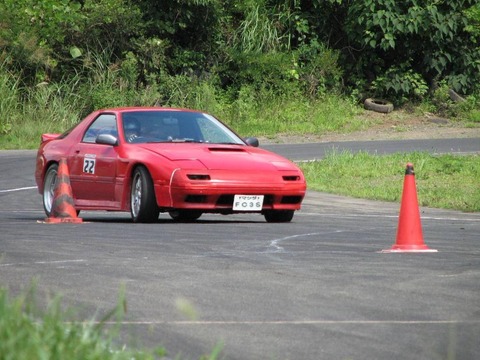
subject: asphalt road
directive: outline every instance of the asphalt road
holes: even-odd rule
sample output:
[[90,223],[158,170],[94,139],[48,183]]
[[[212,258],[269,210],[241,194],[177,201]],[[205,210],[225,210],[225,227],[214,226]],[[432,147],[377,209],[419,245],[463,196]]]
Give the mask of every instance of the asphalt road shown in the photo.
[[[41,198],[33,187],[34,151],[9,151],[0,153],[0,286],[7,287],[11,294],[19,294],[36,281],[39,301],[43,302],[57,294],[63,295],[63,305],[76,307],[80,319],[100,318],[116,305],[121,289],[125,287],[128,310],[123,323],[121,340],[132,346],[165,346],[172,359],[179,353],[182,359],[196,359],[212,350],[216,344],[223,343],[222,358],[238,360],[245,359],[477,359],[480,352],[480,214],[422,208],[421,213],[424,240],[428,247],[439,252],[422,254],[383,254],[380,250],[390,248],[395,243],[399,204],[359,200],[313,192],[308,193],[302,209],[290,224],[267,224],[260,215],[225,216],[205,215],[195,224],[172,223],[167,215],[161,215],[157,224],[131,224],[128,213],[82,212],[83,224],[44,224]],[[299,145],[292,145],[302,160],[322,157],[321,153],[310,152]],[[274,145],[275,150],[288,156],[287,146]],[[322,145],[305,144],[317,150]],[[416,144],[409,143],[410,150],[416,149]]]
[[264,147],[296,161],[302,161],[317,159],[321,159],[324,155],[329,153],[346,151],[357,152],[362,151],[379,155],[397,152],[423,151],[438,154],[446,153],[463,154],[477,153],[480,152],[480,138],[459,138],[457,139],[433,139],[411,140],[403,140],[393,141],[389,140],[369,141],[322,142],[320,143],[295,144],[279,144],[265,145]]

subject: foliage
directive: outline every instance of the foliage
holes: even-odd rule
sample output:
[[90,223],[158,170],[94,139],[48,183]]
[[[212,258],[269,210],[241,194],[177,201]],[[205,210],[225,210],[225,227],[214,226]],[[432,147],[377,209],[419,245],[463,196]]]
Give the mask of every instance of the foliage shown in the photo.
[[[0,114],[3,114],[0,117],[0,134],[5,135],[11,132],[13,123],[17,120],[15,117],[19,112],[20,103],[19,86],[19,79],[10,73],[5,71],[0,71],[0,94],[5,94],[0,97]],[[4,68],[0,65],[0,70]]]
[[263,88],[269,89],[279,94],[286,93],[296,87],[296,80],[292,75],[291,71],[294,66],[293,64],[294,60],[291,54],[283,52],[259,53],[244,52],[234,54],[234,60],[231,66],[232,70],[229,74],[229,79],[232,87],[237,88],[245,86],[252,86],[257,90]]
[[[412,74],[421,74],[424,82],[432,86],[441,79],[445,79],[452,88],[462,93],[473,91],[478,87],[480,64],[480,49],[467,33],[468,20],[464,12],[473,1],[445,2],[425,2],[420,4],[416,1],[410,0],[400,2],[391,0],[367,0],[362,2],[355,2],[348,5],[345,28],[351,45],[359,48],[360,72],[370,71],[374,79],[391,69],[399,70],[403,68],[404,74],[412,79]],[[399,97],[408,97],[416,87],[404,89],[400,86],[393,84],[385,90],[393,89]],[[374,66],[369,68],[365,59],[380,59],[373,62]]]
[[11,69],[22,73],[23,80],[27,85],[45,81],[55,81],[76,75],[78,67],[82,67],[82,55],[87,49],[99,51],[104,47],[112,47],[116,56],[128,47],[132,37],[136,36],[141,13],[126,0],[106,0],[94,1],[88,0],[81,2],[66,0],[47,0],[43,1],[23,0],[5,0],[0,5],[0,47],[2,51],[0,56],[4,58]]
[[409,66],[402,64],[399,67],[393,66],[387,70],[384,75],[379,75],[372,83],[371,87],[377,97],[386,97],[392,99],[396,99],[398,103],[403,103],[408,100],[413,101],[423,99],[427,94],[428,90],[428,86],[420,73],[415,73]]
[[476,3],[478,4],[474,4],[471,8],[466,9],[464,13],[468,20],[468,24],[465,28],[466,31],[471,34],[472,38],[470,39],[473,41],[477,41],[480,37],[480,3]]
[[262,0],[253,2],[255,1],[246,2],[242,9],[244,14],[243,18],[240,20],[239,25],[233,35],[233,45],[236,50],[240,52],[253,53],[265,53],[285,50],[288,45],[288,33],[284,33],[285,27],[285,17],[289,16],[289,12],[281,11],[277,6],[267,6],[266,1]]
[[329,48],[324,44],[316,40],[312,40],[310,43],[300,45],[294,53],[296,58],[295,67],[291,72],[294,77],[300,79],[305,94],[310,97],[315,97],[319,95],[324,95],[331,90],[341,91],[342,77],[343,73],[339,65],[340,52]]
[[430,98],[424,102],[425,105],[429,105],[432,107],[427,111],[435,113],[442,117],[456,119],[462,119],[466,122],[467,126],[474,126],[480,122],[480,96],[476,95],[470,95],[464,98],[464,101],[454,101],[450,96],[450,89],[445,80],[440,82]]

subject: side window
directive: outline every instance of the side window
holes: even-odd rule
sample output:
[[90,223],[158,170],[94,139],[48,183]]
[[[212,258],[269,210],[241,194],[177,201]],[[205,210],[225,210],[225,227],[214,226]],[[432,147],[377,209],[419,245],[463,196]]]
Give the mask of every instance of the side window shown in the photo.
[[118,138],[118,133],[117,128],[116,119],[115,115],[111,114],[102,114],[92,123],[85,133],[82,141],[89,143],[95,143],[96,137],[101,134],[110,134]]

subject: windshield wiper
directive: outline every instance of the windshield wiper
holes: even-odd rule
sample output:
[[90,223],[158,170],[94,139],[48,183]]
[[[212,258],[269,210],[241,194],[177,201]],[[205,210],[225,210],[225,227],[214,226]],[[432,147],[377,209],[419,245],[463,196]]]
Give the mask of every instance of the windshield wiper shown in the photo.
[[199,140],[195,140],[191,138],[176,139],[168,138],[170,139],[160,140],[152,140],[147,142],[150,143],[203,143],[203,141]]
[[200,143],[204,142],[200,140],[196,140],[192,138],[185,138],[181,139],[171,139],[167,140],[167,142],[182,143]]

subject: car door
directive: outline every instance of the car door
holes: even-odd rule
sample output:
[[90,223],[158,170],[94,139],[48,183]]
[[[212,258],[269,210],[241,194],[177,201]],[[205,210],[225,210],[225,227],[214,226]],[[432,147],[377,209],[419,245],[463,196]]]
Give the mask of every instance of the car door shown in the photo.
[[101,134],[110,134],[118,138],[117,124],[115,115],[111,114],[100,114],[92,123],[85,132],[81,142],[75,145],[72,152],[71,167],[71,172],[70,176],[72,189],[77,202],[81,205],[90,207],[117,208],[118,202],[115,198],[115,188],[117,168],[117,150],[115,146],[95,143],[96,137]]

